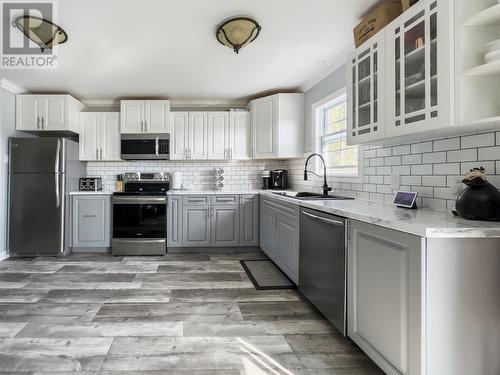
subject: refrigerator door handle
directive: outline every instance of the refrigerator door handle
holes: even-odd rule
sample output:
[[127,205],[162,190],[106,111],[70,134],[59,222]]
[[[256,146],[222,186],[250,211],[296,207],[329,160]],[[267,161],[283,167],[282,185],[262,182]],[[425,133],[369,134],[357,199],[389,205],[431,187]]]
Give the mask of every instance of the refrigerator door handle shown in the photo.
[[60,160],[61,146],[61,142],[59,138],[57,141],[56,149],[55,162],[55,166],[54,173],[58,174],[59,172],[60,174]]
[[60,169],[60,162],[61,142],[59,138],[57,141],[56,151],[55,162],[55,180],[56,200],[56,207],[59,208],[61,202],[60,195],[60,175],[59,177]]
[[60,177],[58,173],[56,173],[55,176],[55,184],[56,202],[56,207],[59,208],[60,206],[61,201],[60,198]]

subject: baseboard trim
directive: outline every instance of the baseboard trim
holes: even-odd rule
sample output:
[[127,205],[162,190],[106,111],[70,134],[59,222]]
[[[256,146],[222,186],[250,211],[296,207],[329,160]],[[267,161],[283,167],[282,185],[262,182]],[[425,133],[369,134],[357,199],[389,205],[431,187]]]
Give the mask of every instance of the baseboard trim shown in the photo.
[[191,253],[208,252],[217,251],[219,254],[225,252],[229,253],[232,252],[258,251],[261,251],[258,246],[254,246],[250,247],[194,247],[167,247],[167,253]]
[[9,258],[10,257],[9,254],[5,253],[0,253],[0,261],[2,261]]
[[71,253],[76,254],[93,254],[91,253],[98,254],[102,254],[111,253],[111,248],[72,248],[71,251]]

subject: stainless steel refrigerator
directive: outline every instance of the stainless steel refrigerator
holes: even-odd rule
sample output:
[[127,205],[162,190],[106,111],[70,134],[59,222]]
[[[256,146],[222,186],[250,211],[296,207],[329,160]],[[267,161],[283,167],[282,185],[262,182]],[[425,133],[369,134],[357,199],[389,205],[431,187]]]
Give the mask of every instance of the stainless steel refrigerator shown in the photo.
[[79,161],[78,143],[68,139],[52,137],[48,138],[9,138],[9,228],[8,232],[9,254],[16,257],[33,256],[55,256],[64,255],[69,249],[71,238],[70,203],[69,192],[78,189],[78,179],[86,174],[85,164]]

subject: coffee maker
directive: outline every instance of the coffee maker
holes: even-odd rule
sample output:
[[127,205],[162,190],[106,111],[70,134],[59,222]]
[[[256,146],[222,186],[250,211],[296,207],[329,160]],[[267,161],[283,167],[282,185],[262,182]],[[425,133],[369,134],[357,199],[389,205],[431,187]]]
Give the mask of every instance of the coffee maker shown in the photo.
[[286,170],[275,170],[271,172],[272,189],[279,190],[283,190],[288,189],[289,185],[288,184],[288,171]]

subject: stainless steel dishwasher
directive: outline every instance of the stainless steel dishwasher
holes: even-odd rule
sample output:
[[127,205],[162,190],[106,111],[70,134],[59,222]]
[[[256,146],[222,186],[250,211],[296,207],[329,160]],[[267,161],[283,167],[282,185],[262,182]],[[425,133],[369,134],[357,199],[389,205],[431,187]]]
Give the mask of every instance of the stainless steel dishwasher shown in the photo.
[[346,246],[345,219],[340,217],[308,209],[302,208],[300,212],[300,240],[299,263],[299,290],[342,334],[346,335]]

